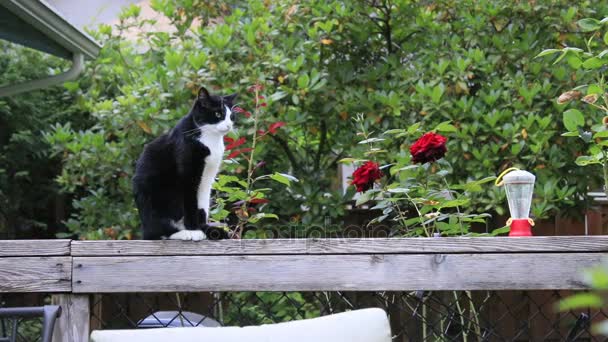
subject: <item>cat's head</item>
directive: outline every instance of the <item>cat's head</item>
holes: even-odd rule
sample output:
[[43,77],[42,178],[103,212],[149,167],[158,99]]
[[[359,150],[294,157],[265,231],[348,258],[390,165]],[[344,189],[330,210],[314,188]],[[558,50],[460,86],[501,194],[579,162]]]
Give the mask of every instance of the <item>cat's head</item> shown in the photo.
[[211,95],[206,88],[201,87],[198,92],[197,99],[193,108],[192,113],[195,125],[208,132],[218,133],[224,135],[233,128],[235,119],[235,114],[232,110],[234,105],[234,101],[237,95],[236,93],[228,96]]

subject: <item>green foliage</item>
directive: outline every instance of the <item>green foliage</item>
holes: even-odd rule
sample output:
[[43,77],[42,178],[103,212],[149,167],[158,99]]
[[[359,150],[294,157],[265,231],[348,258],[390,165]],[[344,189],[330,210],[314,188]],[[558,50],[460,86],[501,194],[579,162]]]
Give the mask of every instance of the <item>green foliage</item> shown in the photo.
[[[49,129],[51,124],[71,121],[73,126],[83,125],[87,120],[86,116],[77,112],[73,96],[59,88],[35,91],[10,97],[0,98],[0,237],[41,237],[47,235],[45,229],[52,224],[51,232],[58,228],[56,224],[57,216],[61,217],[63,213],[54,207],[63,201],[53,180],[60,170],[59,159],[50,157],[50,149],[41,132]],[[60,72],[68,67],[68,63],[58,58],[52,57],[39,52],[0,41],[0,85],[7,85],[45,77],[52,73]]]
[[[574,48],[554,49],[542,52],[539,56],[559,54],[554,64],[567,58],[568,63],[573,70],[582,76],[580,79],[582,84],[558,97],[558,104],[567,104],[575,100],[580,100],[585,105],[585,113],[573,108],[564,111],[563,116],[564,125],[568,132],[561,135],[580,138],[587,146],[587,155],[577,156],[575,163],[580,166],[599,164],[603,169],[604,191],[608,197],[608,95],[606,87],[605,72],[608,60],[604,58],[608,53],[608,18],[601,20],[586,18],[576,22],[583,32],[592,32],[589,39],[585,41],[586,49]],[[582,97],[582,91],[586,91],[586,96]]]
[[235,305],[228,305],[224,314],[224,319],[225,323],[235,325],[251,325],[272,324],[278,322],[286,322],[296,319],[307,319],[319,317],[321,309],[314,302],[319,300],[309,293],[305,293],[293,292],[289,293],[263,292],[255,292],[251,293],[243,292],[237,292],[232,295],[232,303],[239,303]]
[[[606,290],[608,290],[608,264],[605,262],[602,264],[584,271],[584,283],[592,289],[590,292],[578,293],[563,299],[555,305],[558,311],[567,311],[579,309],[586,309],[590,308],[597,309],[601,309],[605,307],[606,303]],[[592,328],[593,328],[594,333],[608,336],[608,321],[605,320],[601,322],[595,322]]]
[[[338,159],[362,153],[363,145],[355,146],[355,130],[350,119],[363,112],[368,131],[382,132],[391,128],[406,129],[418,121],[428,128],[450,121],[447,162],[454,168],[447,176],[449,183],[470,182],[514,166],[531,171],[537,176],[537,192],[531,211],[539,219],[581,204],[588,188],[599,183],[599,177],[577,168],[571,159],[582,145],[567,143],[559,134],[565,129],[561,117],[565,108],[551,100],[587,75],[573,50],[562,55],[563,60],[582,69],[573,74],[565,65],[547,65],[533,53],[539,46],[577,46],[585,42],[571,22],[608,9],[608,5],[583,0],[575,5],[568,1],[511,3],[443,0],[424,3],[406,1],[352,2],[311,0],[301,3],[284,0],[274,1],[209,2],[156,0],[151,3],[153,9],[169,19],[172,30],[155,32],[153,20],[141,19],[135,6],[126,9],[116,27],[103,26],[93,35],[105,44],[101,55],[89,68],[88,76],[66,88],[81,96],[82,109],[91,112],[95,123],[82,132],[61,124],[48,137],[63,160],[64,169],[59,180],[63,190],[76,195],[71,231],[85,238],[130,237],[139,229],[129,186],[134,161],[146,142],[170,128],[187,111],[197,86],[204,84],[224,93],[239,91],[242,103],[251,103],[251,95],[244,90],[255,83],[264,84],[268,105],[260,127],[279,121],[288,123],[279,133],[268,137],[257,153],[270,174],[277,172],[290,174],[301,180],[286,190],[271,184],[265,211],[277,213],[281,222],[297,221],[306,225],[341,219],[346,198],[334,184]],[[471,210],[506,213],[506,202],[502,190],[490,188],[471,197]],[[223,172],[243,178],[244,168],[236,166]],[[240,135],[251,135],[251,122],[240,123]],[[83,222],[94,222],[95,229],[105,229],[113,235],[98,232]]]

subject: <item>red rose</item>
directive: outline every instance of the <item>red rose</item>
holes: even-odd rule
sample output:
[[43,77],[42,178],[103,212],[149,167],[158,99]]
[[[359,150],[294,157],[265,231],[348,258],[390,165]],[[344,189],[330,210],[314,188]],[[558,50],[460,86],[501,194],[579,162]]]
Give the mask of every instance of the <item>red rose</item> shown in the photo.
[[443,157],[447,151],[446,145],[447,138],[439,134],[429,132],[420,137],[410,148],[410,152],[412,156],[412,161],[415,163],[420,163],[433,162]]
[[380,179],[383,175],[379,168],[379,164],[369,161],[368,161],[354,171],[352,180],[351,184],[355,185],[358,192],[362,192],[367,190],[371,188],[376,180]]

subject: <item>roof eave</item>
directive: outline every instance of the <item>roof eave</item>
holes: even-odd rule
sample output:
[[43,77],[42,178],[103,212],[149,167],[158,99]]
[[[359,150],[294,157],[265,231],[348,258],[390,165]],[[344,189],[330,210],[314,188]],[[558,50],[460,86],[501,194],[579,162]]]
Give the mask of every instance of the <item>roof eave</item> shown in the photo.
[[91,37],[87,34],[75,28],[60,15],[50,6],[38,0],[0,0],[1,4],[20,18],[25,21],[74,54],[81,54],[90,59],[94,59],[98,56],[101,46]]

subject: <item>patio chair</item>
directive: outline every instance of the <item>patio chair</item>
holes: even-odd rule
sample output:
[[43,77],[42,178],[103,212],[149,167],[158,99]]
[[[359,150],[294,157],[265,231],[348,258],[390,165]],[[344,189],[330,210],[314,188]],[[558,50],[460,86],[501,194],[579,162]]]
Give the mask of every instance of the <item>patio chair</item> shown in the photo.
[[[60,316],[62,307],[54,305],[46,305],[41,307],[27,307],[5,308],[0,308],[0,327],[3,336],[0,336],[0,342],[16,342],[18,335],[18,326],[21,318],[43,317],[42,336],[41,342],[51,342],[56,318]],[[13,321],[10,325],[11,329],[10,335],[6,336],[6,331],[3,330],[7,327],[4,323],[5,318]]]
[[164,342],[168,341],[179,342],[198,342],[203,341],[226,342],[240,342],[244,341],[253,342],[308,342],[312,341],[319,342],[391,342],[391,332],[389,323],[386,313],[381,309],[374,308],[351,311],[317,318],[267,325],[242,327],[192,328],[170,328],[127,330],[105,330],[93,331],[91,335],[91,342]]

